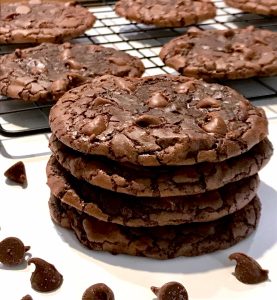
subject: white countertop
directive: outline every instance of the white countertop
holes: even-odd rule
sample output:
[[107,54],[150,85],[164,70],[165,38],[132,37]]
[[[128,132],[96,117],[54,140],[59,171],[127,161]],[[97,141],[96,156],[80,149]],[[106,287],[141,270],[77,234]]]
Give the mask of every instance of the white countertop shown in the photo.
[[[48,208],[49,189],[46,183],[45,167],[50,153],[48,147],[48,134],[41,134],[20,138],[8,138],[0,137],[0,228],[0,240],[10,236],[15,236],[21,239],[25,245],[32,246],[29,252],[34,257],[40,257],[55,265],[64,277],[64,281],[61,287],[57,291],[45,294],[36,292],[31,288],[30,279],[34,266],[5,267],[0,264],[0,299],[11,300],[17,300],[29,293],[35,300],[44,299],[80,299],[85,289],[94,283],[103,282],[112,288],[116,299],[125,300],[135,300],[154,299],[154,295],[150,290],[151,285],[160,286],[169,281],[178,281],[184,284],[188,291],[190,299],[195,300],[209,299],[218,300],[238,299],[245,300],[275,299],[277,292],[277,184],[276,176],[277,153],[274,154],[269,164],[260,172],[261,182],[259,193],[263,205],[261,220],[257,230],[248,238],[232,248],[214,253],[193,258],[180,258],[164,261],[118,255],[114,256],[108,253],[100,253],[86,249],[79,243],[72,232],[61,228],[53,224],[50,218]],[[233,274],[235,263],[227,258],[229,254],[237,251],[246,253],[256,259],[264,268],[269,270],[270,281],[255,285],[246,285],[236,280]],[[4,171],[18,160],[24,161],[28,179],[28,185],[26,189],[8,182],[3,175]],[[266,111],[269,121],[270,139],[277,150],[277,99],[255,102],[258,105],[262,104]]]

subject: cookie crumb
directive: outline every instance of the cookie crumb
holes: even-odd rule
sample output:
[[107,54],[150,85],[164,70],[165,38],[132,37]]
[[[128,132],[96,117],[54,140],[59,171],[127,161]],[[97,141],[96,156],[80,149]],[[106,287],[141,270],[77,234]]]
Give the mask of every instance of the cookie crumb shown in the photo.
[[5,176],[10,180],[15,182],[21,185],[26,185],[27,183],[27,179],[25,167],[24,163],[21,160],[13,165],[4,172],[4,176]]
[[82,300],[114,300],[114,294],[113,292],[106,284],[102,283],[98,283],[93,285],[92,285],[86,289],[84,293],[83,292]]
[[177,282],[169,282],[160,287],[160,288],[152,286],[151,289],[153,293],[157,296],[158,300],[188,300],[188,294],[184,286],[181,284]]
[[59,273],[55,267],[55,266],[40,258],[32,258],[28,260],[28,266],[32,263],[34,263],[36,267],[34,272],[32,273],[31,278],[31,285],[34,290],[41,292],[50,292],[55,290],[59,288],[61,285],[63,281],[63,276]]
[[19,239],[15,237],[9,237],[7,238],[6,238],[0,242],[0,262],[5,265],[10,265],[10,266],[22,264],[25,254],[30,248],[30,246],[24,246],[23,242]]
[[237,264],[235,268],[234,276],[240,281],[243,283],[250,284],[255,284],[263,282],[267,280],[268,280],[268,270],[264,270],[252,257],[250,257],[243,253],[234,253],[229,256],[230,261],[231,260],[236,260]]

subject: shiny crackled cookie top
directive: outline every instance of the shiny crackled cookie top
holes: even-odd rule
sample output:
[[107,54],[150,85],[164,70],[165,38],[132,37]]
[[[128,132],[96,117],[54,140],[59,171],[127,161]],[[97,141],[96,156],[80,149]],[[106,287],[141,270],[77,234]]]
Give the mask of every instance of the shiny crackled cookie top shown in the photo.
[[30,43],[53,42],[60,42],[66,39],[78,36],[79,35],[92,26],[96,19],[94,15],[85,8],[73,2],[47,1],[37,0],[21,1],[13,2],[5,2],[1,3],[0,25],[0,43]]
[[50,125],[53,132],[64,144],[81,152],[105,156],[118,161],[129,162],[140,165],[171,165],[192,164],[205,161],[220,161],[245,152],[267,136],[267,120],[263,110],[254,106],[247,100],[231,88],[217,84],[209,84],[199,80],[179,76],[162,75],[136,79],[125,79],[112,76],[103,76],[87,84],[71,90],[62,96],[52,109],[50,113]]

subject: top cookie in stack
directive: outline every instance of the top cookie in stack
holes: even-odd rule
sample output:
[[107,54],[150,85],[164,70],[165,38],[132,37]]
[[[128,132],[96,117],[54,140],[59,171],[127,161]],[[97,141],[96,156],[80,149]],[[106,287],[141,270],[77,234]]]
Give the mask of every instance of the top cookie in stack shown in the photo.
[[107,75],[65,93],[52,108],[50,114],[50,124],[53,134],[49,143],[53,154],[48,163],[47,174],[51,195],[49,203],[52,218],[61,225],[72,228],[80,241],[91,249],[164,259],[180,256],[198,255],[229,247],[249,235],[257,226],[260,214],[260,203],[256,194],[259,181],[257,173],[269,160],[272,154],[272,147],[267,138],[267,120],[262,109],[255,107],[235,91],[227,87],[181,76],[161,75],[139,79],[121,78]]

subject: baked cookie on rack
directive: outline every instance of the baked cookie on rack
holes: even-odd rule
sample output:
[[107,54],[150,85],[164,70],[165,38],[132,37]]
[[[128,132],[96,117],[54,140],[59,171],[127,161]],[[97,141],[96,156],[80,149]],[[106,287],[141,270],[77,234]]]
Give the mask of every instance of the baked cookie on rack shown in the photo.
[[144,66],[140,59],[132,56],[122,51],[97,45],[87,44],[71,44],[68,42],[61,44],[56,44],[44,43],[36,47],[19,50],[18,48],[14,53],[4,55],[0,57],[0,94],[14,98],[30,101],[55,100],[68,90],[96,77],[106,74],[111,74],[117,76],[121,76],[140,77],[144,71]]
[[237,8],[245,12],[249,12],[255,14],[268,15],[277,16],[277,4],[276,0],[224,0],[226,4],[232,7]]
[[151,24],[163,27],[182,27],[187,25],[196,24],[207,19],[214,18],[216,14],[216,6],[209,0],[120,0],[116,2],[115,9],[117,14],[130,20],[138,22],[138,23]]
[[239,79],[257,76],[272,76],[277,74],[277,33],[269,30],[255,28],[252,26],[245,28],[221,30],[208,30],[202,31],[196,28],[191,28],[183,35],[173,39],[163,46],[160,53],[160,57],[166,65],[175,69],[183,75],[199,78],[203,78],[207,80],[214,79]]
[[4,0],[4,2],[1,1],[0,26],[0,44],[23,43],[61,42],[78,36],[82,34],[88,29],[92,27],[96,19],[94,15],[85,8],[73,2],[50,1],[34,0],[21,0],[9,2]]

